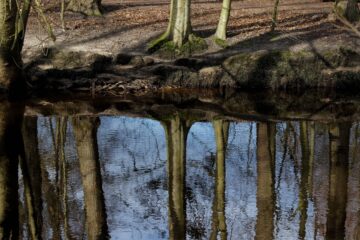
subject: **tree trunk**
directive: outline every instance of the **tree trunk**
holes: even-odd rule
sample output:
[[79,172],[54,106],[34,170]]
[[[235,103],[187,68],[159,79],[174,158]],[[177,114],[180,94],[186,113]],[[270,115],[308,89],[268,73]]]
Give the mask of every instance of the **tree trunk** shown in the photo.
[[301,163],[301,178],[300,183],[299,200],[300,218],[299,235],[299,239],[305,239],[306,233],[307,212],[308,208],[308,196],[309,198],[308,191],[309,185],[310,163],[310,147],[308,126],[308,122],[300,122],[300,132],[301,150],[302,154]]
[[277,24],[278,8],[280,0],[275,0],[274,5],[273,13],[272,18],[271,32],[272,31],[274,31],[277,25]]
[[216,159],[215,192],[213,206],[213,225],[210,240],[217,240],[218,231],[220,234],[220,240],[227,240],[227,231],[225,213],[225,166],[226,150],[228,137],[229,127],[229,123],[222,120],[215,120],[213,123],[215,134],[217,150],[216,155]]
[[191,0],[171,0],[170,7],[170,13],[168,26],[166,32],[164,33],[158,38],[154,40],[149,44],[148,51],[152,52],[156,50],[163,45],[166,41],[173,41],[175,48],[182,48],[183,44],[189,41],[189,37],[192,31],[190,15],[190,10]]
[[274,225],[275,199],[275,151],[275,126],[268,123],[258,123],[257,126],[257,209],[256,234],[255,239],[273,239]]
[[330,126],[329,132],[330,150],[330,178],[328,204],[328,209],[326,233],[326,239],[345,239],[345,226],[346,214],[348,173],[349,169],[349,141],[351,124],[347,123],[342,123],[340,124]]
[[186,172],[185,168],[186,148],[186,143],[188,128],[186,123],[181,120],[179,116],[175,116],[174,118],[164,123],[166,132],[168,165],[168,182],[169,204],[169,231],[170,239],[185,239],[186,235],[186,221],[185,178]]
[[26,208],[27,208],[29,223],[29,228],[31,235],[32,239],[41,239],[42,227],[42,207],[41,176],[40,157],[38,148],[37,129],[37,117],[29,117],[24,120],[23,129],[23,136],[24,142],[25,156],[21,165],[22,167],[23,177],[25,188]]
[[18,206],[18,161],[23,145],[21,137],[21,124],[23,112],[23,107],[19,112],[10,104],[2,103],[0,107],[0,204],[0,239],[18,239],[19,228],[18,215],[19,217]]
[[73,119],[73,127],[76,143],[78,157],[84,193],[86,217],[87,238],[91,240],[104,239],[108,239],[108,230],[106,220],[106,215],[104,199],[102,188],[102,183],[97,141],[97,128],[99,124],[99,118],[80,117]]
[[74,12],[76,12],[84,14],[88,16],[100,16],[102,15],[102,11],[101,0],[71,0],[67,2],[66,10]]
[[16,35],[16,21],[18,8],[17,10],[16,0],[0,0],[0,44],[0,88],[9,89],[14,82],[18,79],[19,66],[21,66],[21,62],[20,53],[19,49],[14,46]]
[[230,15],[231,7],[231,0],[223,0],[221,13],[215,35],[215,38],[218,39],[225,41],[226,39],[226,32],[229,19]]
[[345,12],[345,16],[348,21],[353,22],[359,21],[360,17],[360,11],[358,5],[358,0],[348,0]]

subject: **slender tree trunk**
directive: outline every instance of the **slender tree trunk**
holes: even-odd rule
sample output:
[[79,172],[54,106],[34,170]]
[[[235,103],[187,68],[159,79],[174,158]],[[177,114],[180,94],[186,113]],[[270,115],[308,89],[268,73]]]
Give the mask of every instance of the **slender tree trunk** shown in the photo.
[[300,122],[300,132],[301,150],[302,154],[301,169],[301,178],[300,183],[299,200],[300,218],[299,235],[299,239],[305,239],[306,233],[307,212],[308,208],[308,190],[309,184],[310,162],[310,147],[308,133],[309,135],[308,126],[308,122]]
[[347,123],[343,123],[330,126],[329,132],[330,146],[330,178],[328,204],[328,209],[326,233],[326,239],[345,239],[345,233],[346,208],[347,200],[347,188],[349,165],[349,140],[351,124]]
[[225,41],[226,39],[226,35],[227,27],[230,15],[231,7],[231,0],[223,0],[221,13],[215,35],[215,38],[218,39]]
[[168,181],[169,203],[169,231],[170,239],[185,239],[186,235],[186,215],[185,184],[186,168],[185,170],[186,147],[186,142],[188,129],[189,129],[184,120],[183,122],[177,114],[174,118],[164,123],[166,132],[168,165]]
[[104,199],[102,188],[102,183],[97,141],[97,130],[99,123],[99,118],[80,117],[73,119],[73,128],[76,141],[77,152],[80,165],[80,169],[83,186],[85,203],[86,219],[87,236],[89,240],[108,239],[108,230],[106,220],[106,215]]
[[18,239],[19,229],[19,225],[18,218],[19,214],[18,209],[18,161],[23,145],[21,135],[21,124],[23,113],[23,108],[19,112],[10,104],[2,103],[0,107],[0,204],[0,239]]
[[358,5],[358,0],[348,0],[345,12],[345,16],[348,21],[353,22],[359,21],[360,17],[360,11]]
[[275,198],[275,145],[275,133],[274,126],[269,123],[258,123],[257,126],[257,209],[258,211],[256,225],[256,234],[255,239],[263,240],[264,239],[273,239],[274,227]]
[[279,4],[280,0],[275,0],[274,5],[273,13],[272,18],[271,32],[272,31],[274,31],[277,25],[278,9]]
[[102,14],[102,9],[101,0],[71,0],[67,2],[66,10],[74,12],[78,12],[84,14],[88,16],[101,16]]
[[217,150],[216,155],[216,164],[215,187],[215,193],[213,205],[213,225],[210,240],[217,240],[218,231],[220,234],[220,240],[227,240],[227,231],[225,213],[225,170],[225,164],[226,150],[228,137],[229,127],[229,123],[222,120],[215,120],[213,123],[215,134]]
[[29,229],[33,240],[34,239],[42,239],[41,235],[42,231],[42,211],[41,176],[40,157],[38,148],[37,129],[37,117],[29,117],[24,120],[23,127],[23,136],[24,142],[25,156],[22,160],[22,165],[23,179],[25,187],[25,192],[26,206],[28,214],[29,224]]

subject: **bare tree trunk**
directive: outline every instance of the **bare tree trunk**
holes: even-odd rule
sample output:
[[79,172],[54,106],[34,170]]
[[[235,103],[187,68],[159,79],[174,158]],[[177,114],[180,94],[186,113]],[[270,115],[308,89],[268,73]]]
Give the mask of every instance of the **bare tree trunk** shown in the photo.
[[73,119],[73,128],[76,141],[77,152],[80,165],[80,169],[83,186],[85,203],[86,219],[87,236],[89,240],[108,239],[108,230],[106,220],[106,213],[102,185],[101,173],[99,160],[97,140],[97,130],[99,123],[99,118],[81,117]]
[[226,39],[226,35],[227,27],[230,15],[231,7],[231,0],[223,0],[221,13],[215,35],[215,38],[218,39],[225,41]]
[[229,123],[222,120],[215,120],[213,123],[215,134],[217,150],[216,157],[216,164],[215,187],[215,193],[213,205],[213,225],[210,240],[217,240],[218,231],[220,234],[220,239],[225,240],[227,239],[227,231],[225,213],[225,170],[225,166],[226,150],[228,137],[229,127]]
[[355,22],[360,20],[360,11],[358,5],[358,0],[348,0],[347,3],[346,9],[345,11],[345,15],[346,19],[350,22]]
[[274,126],[269,123],[258,123],[257,126],[257,209],[258,211],[256,225],[256,234],[255,239],[263,240],[264,239],[273,239],[274,225],[275,199],[275,145],[275,133]]
[[182,48],[183,44],[189,41],[189,37],[192,31],[190,14],[191,12],[190,6],[191,4],[191,0],[171,0],[170,7],[170,13],[168,26],[166,32],[158,38],[154,40],[149,44],[148,51],[152,52],[156,50],[163,45],[166,41],[173,41],[175,48]]
[[31,235],[32,239],[42,239],[41,235],[42,231],[42,211],[41,180],[41,176],[40,157],[38,149],[37,128],[37,117],[29,117],[24,120],[23,127],[23,136],[24,142],[25,156],[22,160],[22,167],[23,177],[25,192],[26,206],[28,214],[29,224],[29,228]]
[[346,206],[347,202],[347,190],[349,159],[349,140],[351,124],[347,123],[342,123],[329,126],[330,152],[330,179],[328,203],[327,227],[326,228],[326,239],[345,239],[345,234]]
[[187,132],[189,128],[184,120],[183,122],[178,115],[177,115],[170,120],[163,123],[166,131],[167,146],[168,164],[168,182],[169,204],[169,231],[170,239],[185,239],[186,235],[186,215],[185,184],[186,168],[185,170],[186,147]]
[[273,13],[272,18],[271,32],[272,31],[274,31],[277,25],[278,9],[279,4],[280,0],[275,0],[274,5]]
[[74,12],[78,12],[84,14],[88,16],[101,16],[102,14],[102,9],[101,0],[71,0],[67,2],[66,10]]
[[18,239],[19,229],[19,225],[18,218],[19,214],[18,209],[18,160],[21,153],[23,145],[20,131],[23,113],[23,107],[21,111],[14,110],[12,105],[7,103],[2,103],[0,107],[0,204],[0,239]]

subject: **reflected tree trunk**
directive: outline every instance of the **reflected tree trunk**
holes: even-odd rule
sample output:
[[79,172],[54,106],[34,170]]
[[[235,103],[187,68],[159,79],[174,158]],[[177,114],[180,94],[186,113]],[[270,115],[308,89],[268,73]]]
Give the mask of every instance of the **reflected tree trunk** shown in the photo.
[[341,124],[331,125],[329,127],[330,155],[330,171],[328,205],[328,209],[326,233],[326,239],[345,239],[345,233],[346,208],[347,200],[347,189],[349,161],[349,143],[351,123],[339,123]]
[[212,123],[215,131],[216,145],[216,159],[215,182],[215,192],[213,206],[213,219],[212,232],[210,238],[212,240],[216,240],[219,232],[220,234],[220,239],[225,240],[227,239],[227,233],[225,211],[225,178],[226,174],[225,165],[226,152],[228,136],[229,128],[229,123],[222,120],[216,120]]
[[23,127],[23,136],[24,142],[25,156],[22,160],[21,164],[23,176],[25,195],[26,206],[27,210],[29,230],[31,235],[32,239],[42,239],[41,235],[42,231],[42,210],[41,181],[41,176],[40,157],[38,148],[37,129],[37,117],[29,117],[24,120]]
[[21,133],[21,128],[23,112],[24,110],[22,106],[20,111],[18,111],[10,104],[6,103],[2,103],[0,107],[0,239],[18,239],[19,229],[19,225],[18,218],[19,214],[18,209],[18,160],[20,155],[23,151],[23,145]]
[[276,125],[269,123],[258,123],[257,126],[257,200],[257,209],[256,234],[255,239],[263,240],[266,239],[273,239],[274,227],[275,196],[275,150]]
[[300,129],[301,155],[302,156],[301,163],[301,178],[300,183],[299,200],[300,218],[299,235],[299,239],[305,239],[306,233],[306,228],[308,204],[308,196],[310,165],[310,150],[309,133],[308,122],[300,122]]
[[73,118],[73,129],[75,137],[82,181],[84,193],[86,217],[87,238],[92,240],[97,239],[108,239],[108,231],[106,219],[107,218],[106,213],[102,185],[97,139],[97,129],[99,125],[99,119],[97,118],[83,117]]
[[170,120],[164,121],[163,124],[165,127],[166,133],[168,165],[168,182],[169,204],[169,231],[170,239],[186,239],[186,211],[185,188],[185,181],[186,171],[185,167],[186,161],[186,142],[188,130],[191,127],[177,115]]

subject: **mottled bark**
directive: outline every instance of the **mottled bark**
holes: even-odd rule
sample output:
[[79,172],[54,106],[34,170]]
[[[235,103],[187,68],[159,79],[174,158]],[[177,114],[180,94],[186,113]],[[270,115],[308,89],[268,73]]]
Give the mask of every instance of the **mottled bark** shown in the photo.
[[231,0],[223,0],[221,13],[215,35],[215,38],[222,40],[226,40],[226,32],[229,19],[230,15],[231,7]]
[[349,165],[349,140],[351,124],[347,123],[338,124],[329,126],[330,155],[330,171],[328,205],[328,209],[326,233],[326,239],[345,239],[345,234],[346,206],[347,202],[347,188]]
[[273,239],[274,225],[275,199],[275,136],[276,132],[274,129],[275,126],[269,123],[258,123],[257,126],[257,199],[257,212],[258,210],[256,225],[256,234],[255,239],[263,240],[266,239]]
[[348,21],[353,22],[359,21],[360,17],[360,11],[358,5],[358,0],[348,0],[345,12],[345,16]]
[[84,14],[88,16],[100,16],[102,15],[102,11],[101,0],[71,0],[67,2],[66,10],[74,12],[78,12]]
[[97,139],[97,130],[99,123],[99,119],[97,118],[83,117],[73,118],[73,129],[75,137],[78,157],[79,161],[82,182],[83,186],[85,206],[87,236],[89,240],[108,239],[108,234],[107,219],[104,199],[102,187],[102,183],[100,166]]
[[225,171],[225,166],[226,150],[228,137],[229,127],[229,123],[222,120],[214,120],[213,124],[215,132],[216,144],[216,159],[215,182],[215,190],[213,206],[213,213],[212,232],[210,238],[212,240],[216,240],[219,232],[220,236],[220,239],[225,240],[227,239],[227,230],[225,212],[225,178],[226,176]]
[[29,117],[24,120],[23,127],[23,138],[24,142],[25,156],[21,163],[22,168],[25,193],[26,206],[27,212],[29,229],[32,239],[42,239],[41,235],[42,231],[42,210],[41,181],[41,176],[40,157],[38,148],[37,129],[37,117]]
[[23,107],[20,112],[13,108],[11,104],[3,103],[0,107],[0,239],[18,239],[19,228],[18,215],[18,160],[21,153],[23,145],[20,131],[23,112]]
[[168,183],[169,205],[169,234],[170,239],[185,239],[186,235],[186,218],[185,181],[186,171],[185,167],[186,155],[186,142],[188,130],[188,126],[185,121],[181,120],[178,115],[177,115],[163,123],[166,131],[168,166]]

